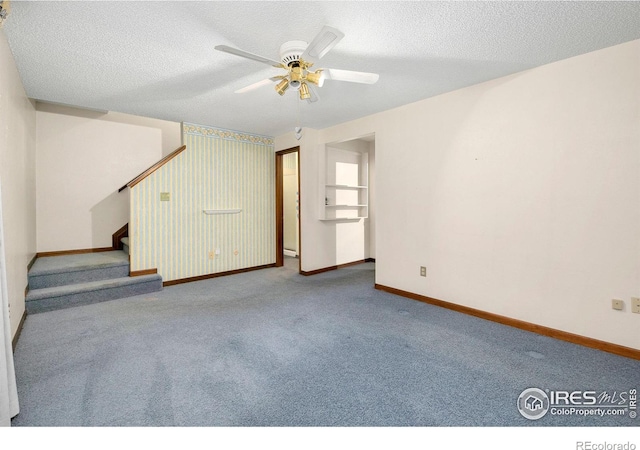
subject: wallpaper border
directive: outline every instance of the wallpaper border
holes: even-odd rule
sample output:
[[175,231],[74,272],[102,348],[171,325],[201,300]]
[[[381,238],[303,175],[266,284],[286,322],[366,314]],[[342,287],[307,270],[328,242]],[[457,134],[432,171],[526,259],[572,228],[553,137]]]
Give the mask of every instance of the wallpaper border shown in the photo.
[[259,145],[270,146],[274,146],[274,138],[270,136],[266,136],[231,130],[183,122],[182,127],[183,134],[197,135],[235,141],[250,143]]

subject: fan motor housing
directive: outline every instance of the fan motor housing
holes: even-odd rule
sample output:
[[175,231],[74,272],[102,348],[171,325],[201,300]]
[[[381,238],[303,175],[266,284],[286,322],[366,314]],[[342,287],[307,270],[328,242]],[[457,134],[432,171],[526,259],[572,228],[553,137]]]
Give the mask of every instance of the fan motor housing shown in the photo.
[[281,61],[285,66],[289,66],[293,63],[299,62],[301,56],[307,47],[308,43],[304,41],[288,41],[281,45],[280,50],[280,55]]

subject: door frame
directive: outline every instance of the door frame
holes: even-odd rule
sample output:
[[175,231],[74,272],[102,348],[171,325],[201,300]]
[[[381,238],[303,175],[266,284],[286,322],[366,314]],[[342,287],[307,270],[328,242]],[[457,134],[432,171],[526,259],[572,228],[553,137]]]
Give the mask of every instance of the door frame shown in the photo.
[[275,213],[276,217],[276,267],[282,267],[284,264],[284,218],[283,173],[283,158],[285,154],[298,153],[297,164],[298,186],[298,209],[297,213],[298,227],[298,270],[300,273],[302,256],[301,241],[301,236],[302,232],[300,224],[301,208],[300,164],[300,147],[296,146],[291,148],[275,152],[275,185],[276,197],[275,201],[276,209]]

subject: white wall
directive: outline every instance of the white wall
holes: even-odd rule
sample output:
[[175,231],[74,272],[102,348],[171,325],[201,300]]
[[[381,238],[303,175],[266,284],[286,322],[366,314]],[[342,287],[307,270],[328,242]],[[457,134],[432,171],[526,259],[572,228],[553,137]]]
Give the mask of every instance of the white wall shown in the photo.
[[[640,315],[629,313],[630,296],[640,296],[640,63],[640,41],[636,40],[464,89],[306,135],[309,141],[301,148],[303,265],[324,265],[322,248],[327,238],[320,223],[304,210],[315,207],[310,185],[317,184],[312,154],[324,143],[376,133],[376,283],[601,340],[640,349]],[[611,310],[611,298],[623,299],[627,306],[624,312]],[[427,266],[428,278],[419,277],[419,265]],[[276,140],[276,146],[291,138],[287,135]]]
[[324,246],[316,244],[318,241],[325,242],[319,237],[317,229],[313,227],[318,222],[318,214],[319,206],[317,202],[318,192],[318,155],[316,150],[317,130],[304,128],[301,140],[296,140],[293,132],[274,138],[274,144],[275,152],[299,146],[299,168],[301,177],[299,186],[300,204],[300,262],[302,271],[310,271],[315,269],[329,266],[336,263],[330,263],[323,266],[321,256],[324,250]]
[[318,202],[323,198],[321,187],[325,182],[320,180],[319,168],[324,162],[320,160],[324,157],[324,146],[329,143],[333,146],[355,151],[366,151],[370,149],[370,144],[359,140],[360,137],[372,134],[359,132],[352,135],[346,135],[334,140],[322,139],[318,130],[304,128],[302,140],[296,141],[293,132],[275,138],[275,151],[287,149],[296,146],[300,146],[300,202],[301,270],[306,272],[360,260],[371,257],[371,239],[368,234],[370,220],[336,222],[319,220],[322,205]]
[[35,140],[36,116],[35,107],[26,95],[3,31],[0,30],[0,181],[2,185],[2,197],[4,238],[7,266],[7,276],[12,336],[16,333],[20,320],[25,310],[24,294],[27,283],[27,266],[36,252],[35,166],[35,157],[36,145]]
[[127,190],[118,194],[118,189],[164,156],[181,145],[181,128],[179,123],[150,119],[118,113],[101,113],[37,102],[37,247],[39,252],[106,247],[111,246],[111,235],[129,221],[129,195]]
[[[323,197],[322,187],[325,183],[320,179],[319,168],[325,163],[321,160],[325,157],[324,149],[326,144],[347,150],[363,152],[376,148],[371,143],[361,140],[362,137],[369,136],[374,132],[364,132],[360,129],[341,135],[334,140],[321,137],[326,130],[303,129],[303,138],[297,142],[292,132],[275,138],[276,151],[282,150],[300,145],[300,204],[301,270],[306,272],[375,257],[375,235],[371,235],[370,231],[375,229],[375,207],[369,210],[369,218],[357,221],[319,221],[321,207],[320,201]],[[374,169],[373,154],[369,152],[369,183],[376,179],[370,175]],[[370,192],[369,204],[376,203]]]

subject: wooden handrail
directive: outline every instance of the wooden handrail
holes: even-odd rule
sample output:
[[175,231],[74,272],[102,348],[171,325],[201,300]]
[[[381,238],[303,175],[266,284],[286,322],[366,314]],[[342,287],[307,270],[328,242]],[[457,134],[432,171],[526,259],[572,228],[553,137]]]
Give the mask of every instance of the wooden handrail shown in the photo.
[[128,187],[130,188],[134,186],[139,183],[164,165],[169,161],[175,157],[186,149],[186,145],[183,145],[168,155],[163,158],[130,181],[119,189],[118,192],[122,191]]

